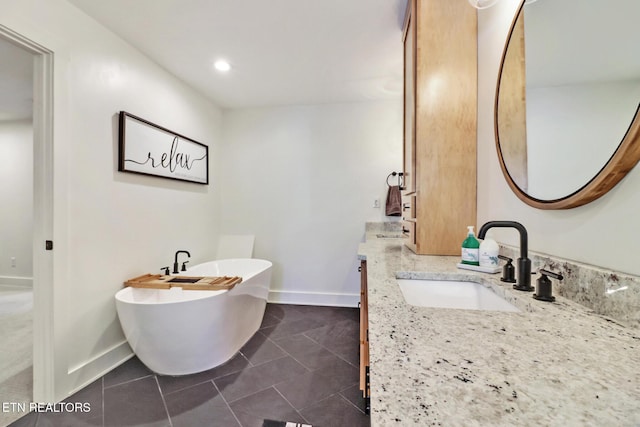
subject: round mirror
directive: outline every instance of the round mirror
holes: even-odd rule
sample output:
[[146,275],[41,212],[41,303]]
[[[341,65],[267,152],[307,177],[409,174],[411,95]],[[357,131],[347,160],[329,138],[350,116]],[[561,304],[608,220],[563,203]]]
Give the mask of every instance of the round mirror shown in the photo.
[[496,93],[495,117],[496,143],[502,170],[511,188],[520,199],[532,206],[543,209],[564,209],[583,205],[605,194],[633,168],[640,158],[640,57],[637,53],[640,42],[640,36],[635,28],[640,14],[640,0],[539,0],[523,2],[514,21],[503,53]]

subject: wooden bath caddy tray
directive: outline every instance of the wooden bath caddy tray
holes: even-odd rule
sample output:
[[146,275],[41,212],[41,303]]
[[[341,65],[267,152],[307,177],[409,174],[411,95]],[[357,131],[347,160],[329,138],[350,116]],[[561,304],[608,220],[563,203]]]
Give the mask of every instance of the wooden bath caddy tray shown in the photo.
[[232,277],[228,276],[216,277],[177,276],[171,276],[156,274],[146,274],[128,280],[123,284],[126,286],[140,288],[169,289],[173,287],[181,287],[185,290],[229,290],[242,281],[241,277]]

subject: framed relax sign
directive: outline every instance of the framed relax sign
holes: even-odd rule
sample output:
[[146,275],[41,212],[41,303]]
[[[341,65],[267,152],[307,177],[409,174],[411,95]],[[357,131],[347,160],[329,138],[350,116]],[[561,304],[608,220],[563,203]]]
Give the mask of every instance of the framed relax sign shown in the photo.
[[119,171],[149,175],[192,182],[200,184],[208,184],[208,146],[176,133],[126,112],[121,111],[119,115]]

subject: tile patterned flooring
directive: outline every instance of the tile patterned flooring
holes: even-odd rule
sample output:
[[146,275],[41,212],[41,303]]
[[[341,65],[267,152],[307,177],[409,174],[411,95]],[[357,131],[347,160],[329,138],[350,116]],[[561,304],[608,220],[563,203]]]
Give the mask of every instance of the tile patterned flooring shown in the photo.
[[268,304],[260,330],[230,361],[214,369],[193,375],[174,377],[153,374],[135,357],[70,397],[65,402],[88,402],[91,406],[91,412],[55,413],[32,413],[13,423],[10,427],[85,426],[122,427],[126,426],[165,427],[261,427],[264,419],[306,423],[318,427],[348,427],[370,426],[369,417],[363,413],[364,403],[358,388],[359,374],[359,311],[353,308],[303,306]]
[[[21,403],[30,402],[33,388],[32,373],[33,339],[32,326],[33,290],[28,287],[6,285],[0,284],[0,403],[10,402]],[[3,407],[0,411],[0,426],[7,425],[21,414],[5,411]]]

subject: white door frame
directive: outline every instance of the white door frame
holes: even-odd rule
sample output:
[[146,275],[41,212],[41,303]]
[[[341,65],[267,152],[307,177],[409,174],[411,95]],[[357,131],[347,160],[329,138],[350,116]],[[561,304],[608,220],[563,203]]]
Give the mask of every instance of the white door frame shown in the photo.
[[45,249],[45,241],[53,241],[53,189],[54,154],[53,133],[53,65],[54,57],[53,52],[0,24],[0,36],[34,55],[33,117],[34,139],[34,175],[33,276],[34,303],[33,316],[33,402],[55,402],[55,358],[53,258],[53,251]]

